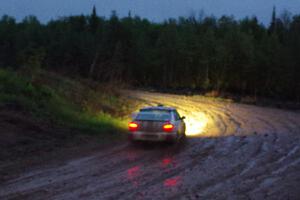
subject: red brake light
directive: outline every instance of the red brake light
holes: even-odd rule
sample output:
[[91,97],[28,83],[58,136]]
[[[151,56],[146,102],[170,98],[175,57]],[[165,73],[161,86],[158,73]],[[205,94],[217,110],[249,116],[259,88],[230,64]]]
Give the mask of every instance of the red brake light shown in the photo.
[[170,132],[174,129],[174,125],[169,123],[168,124],[164,124],[163,126],[163,130],[166,132]]
[[129,131],[137,131],[138,127],[138,124],[135,122],[130,122],[128,125]]

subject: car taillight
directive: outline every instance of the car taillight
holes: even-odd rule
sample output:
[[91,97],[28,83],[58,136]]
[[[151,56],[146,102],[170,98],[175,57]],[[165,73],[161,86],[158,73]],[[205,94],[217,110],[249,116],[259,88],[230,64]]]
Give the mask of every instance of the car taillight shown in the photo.
[[128,125],[129,131],[137,131],[139,126],[138,125],[136,122],[130,122]]
[[171,132],[174,128],[174,125],[169,123],[165,124],[163,126],[163,131],[167,132]]

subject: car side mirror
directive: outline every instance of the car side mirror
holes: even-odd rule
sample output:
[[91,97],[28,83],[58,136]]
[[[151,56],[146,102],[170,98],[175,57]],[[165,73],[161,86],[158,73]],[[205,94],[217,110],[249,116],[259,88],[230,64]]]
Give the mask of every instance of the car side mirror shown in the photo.
[[186,117],[184,116],[182,116],[181,119],[182,120],[186,119]]

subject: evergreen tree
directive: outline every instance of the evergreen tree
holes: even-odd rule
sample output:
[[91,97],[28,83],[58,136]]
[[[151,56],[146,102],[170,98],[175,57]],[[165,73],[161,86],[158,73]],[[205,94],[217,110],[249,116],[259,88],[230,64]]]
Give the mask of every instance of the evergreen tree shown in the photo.
[[91,32],[94,34],[96,33],[99,25],[99,19],[97,15],[96,8],[97,7],[93,6],[92,13],[89,19],[89,24]]

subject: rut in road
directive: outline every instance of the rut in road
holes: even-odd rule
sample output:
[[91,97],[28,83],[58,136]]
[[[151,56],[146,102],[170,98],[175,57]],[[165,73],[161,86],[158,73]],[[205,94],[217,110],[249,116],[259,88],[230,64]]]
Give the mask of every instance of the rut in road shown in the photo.
[[90,156],[68,162],[63,165],[28,172],[19,177],[0,184],[0,199],[144,199],[300,199],[300,113],[268,108],[264,108],[221,101],[217,101],[199,96],[190,97],[166,94],[128,91],[129,97],[141,100],[146,104],[153,105],[159,103],[176,107],[182,115],[186,116],[188,138],[185,144],[170,146],[159,144],[148,144],[135,146],[128,144],[122,144]]

